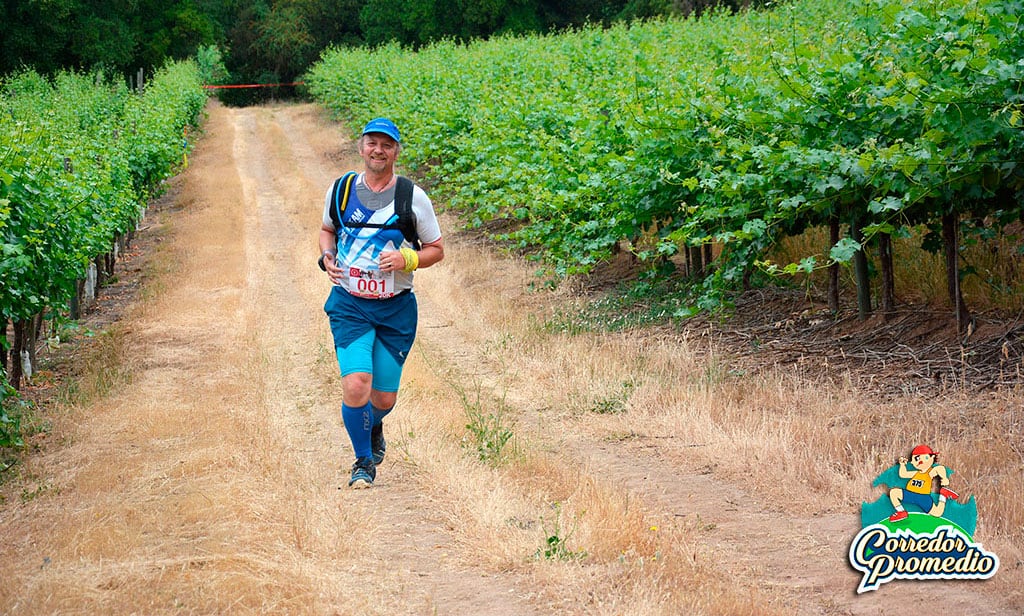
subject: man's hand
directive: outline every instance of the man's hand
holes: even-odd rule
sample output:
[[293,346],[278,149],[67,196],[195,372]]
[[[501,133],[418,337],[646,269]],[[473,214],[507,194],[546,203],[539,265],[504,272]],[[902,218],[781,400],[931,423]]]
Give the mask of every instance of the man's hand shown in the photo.
[[343,280],[342,278],[343,270],[337,264],[336,257],[333,253],[325,252],[323,256],[323,264],[329,278],[333,284],[338,285],[342,284]]
[[406,266],[405,256],[399,251],[388,251],[384,252],[381,252],[379,259],[379,267],[382,272],[389,272],[402,271]]

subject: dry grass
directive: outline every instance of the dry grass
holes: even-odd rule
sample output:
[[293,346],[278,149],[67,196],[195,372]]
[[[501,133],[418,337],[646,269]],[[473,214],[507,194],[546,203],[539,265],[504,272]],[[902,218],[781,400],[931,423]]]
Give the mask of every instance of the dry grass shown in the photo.
[[[266,315],[243,311],[244,251],[225,248],[225,239],[240,240],[243,212],[239,186],[231,177],[197,175],[185,180],[205,198],[188,206],[176,221],[157,276],[164,288],[129,316],[121,333],[103,337],[78,397],[80,405],[67,411],[71,424],[63,427],[71,444],[38,460],[36,468],[51,477],[53,498],[39,498],[8,511],[4,526],[19,539],[5,548],[0,567],[5,582],[0,603],[16,613],[321,613],[331,604],[366,605],[360,593],[337,597],[338,581],[359,579],[342,565],[362,544],[351,539],[362,526],[359,515],[332,507],[334,465],[307,470],[294,445],[275,429],[274,416],[281,403],[280,366],[257,332]],[[217,157],[230,158],[230,152],[208,150],[193,158],[193,168],[201,168]],[[26,529],[49,525],[54,531],[45,537]]]
[[[874,478],[918,443],[925,442],[943,452],[942,461],[955,469],[954,486],[963,495],[975,495],[979,504],[979,539],[1011,563],[1000,587],[1012,589],[1021,576],[1014,570],[1024,538],[1024,508],[1017,497],[1024,488],[1021,425],[1024,392],[1007,391],[990,396],[956,395],[929,399],[910,397],[880,402],[864,390],[816,382],[790,370],[747,372],[732,369],[727,359],[695,338],[646,332],[572,336],[543,329],[544,314],[570,298],[527,294],[528,267],[497,260],[486,252],[461,246],[452,260],[461,266],[432,274],[429,295],[445,300],[431,304],[460,335],[445,339],[459,349],[449,353],[464,372],[489,385],[495,402],[517,408],[516,434],[526,455],[505,468],[511,477],[540,491],[542,501],[561,504],[562,526],[574,525],[570,548],[587,552],[592,567],[615,566],[617,583],[630,578],[629,598],[658,597],[650,613],[669,613],[674,609],[717,610],[721,604],[737,610],[737,596],[715,582],[723,575],[720,566],[696,567],[689,546],[700,545],[701,535],[692,528],[674,529],[671,542],[648,530],[654,525],[640,507],[626,508],[624,492],[573,461],[560,461],[555,452],[580,432],[610,443],[654,442],[663,460],[678,464],[678,472],[711,472],[716,479],[744,486],[753,494],[780,494],[766,503],[786,516],[848,512],[853,520],[862,501],[872,501],[882,493],[870,486]],[[567,594],[593,592],[593,571],[577,576],[578,592],[572,583],[552,576],[546,584]],[[665,596],[664,567],[675,566],[671,580],[687,579],[693,586],[676,597]],[[626,571],[640,571],[640,563],[659,574],[632,579]],[[694,595],[709,598],[708,604],[695,608]],[[715,563],[730,562],[712,551],[707,557]],[[615,559],[626,554],[636,570]],[[765,592],[742,586],[733,591]]]
[[[480,463],[469,449],[458,444],[464,441],[465,410],[452,399],[449,376],[416,360],[407,367],[408,391],[415,392],[403,401],[403,408],[429,408],[431,413],[410,413],[396,425],[405,436],[401,444],[403,455],[416,469],[423,488],[434,495],[431,501],[444,506],[451,528],[456,529],[463,556],[497,571],[516,571],[529,576],[546,604],[559,613],[620,614],[624,611],[648,614],[708,613],[735,614],[772,614],[765,597],[740,583],[724,581],[714,555],[708,553],[690,527],[651,514],[640,501],[570,457],[548,449],[546,438],[534,442],[532,429],[520,425],[518,447],[521,452],[497,466]],[[423,354],[436,359],[433,348]]]
[[[961,251],[960,268],[974,271],[962,278],[961,287],[966,302],[972,310],[999,310],[1014,313],[1024,310],[1024,255],[1020,251],[1020,230],[1015,227],[998,231],[994,238],[974,241]],[[908,238],[893,238],[893,257],[896,295],[899,301],[936,306],[948,306],[944,255],[931,253],[920,248],[925,229],[916,229]],[[828,230],[824,228],[814,228],[796,237],[786,238],[779,243],[771,258],[778,263],[795,262],[807,255],[817,254],[822,262],[827,254]],[[810,284],[823,296],[828,284],[826,270],[819,270],[809,277],[799,276],[801,284]],[[842,276],[844,292],[852,296],[855,292],[855,283],[848,267]],[[878,269],[877,250],[872,250],[869,255],[874,267]],[[876,275],[875,286],[879,283]]]
[[[399,406],[387,422],[388,455],[372,491],[342,491],[351,452],[338,417],[340,388],[321,304],[327,287],[313,266],[319,202],[330,175],[323,156],[351,162],[333,127],[307,108],[264,126],[271,108],[243,113],[234,145],[223,133],[232,123],[213,122],[208,148],[196,152],[185,193],[195,197],[176,218],[156,276],[160,290],[133,311],[106,353],[124,359],[97,365],[98,380],[69,412],[65,443],[33,463],[46,488],[39,497],[3,510],[5,529],[13,539],[0,549],[0,611],[24,613],[302,613],[673,614],[850,613],[853,575],[835,574],[849,588],[793,586],[780,576],[804,576],[806,558],[825,554],[833,570],[843,549],[810,541],[786,543],[819,514],[838,511],[852,519],[861,500],[874,498],[869,481],[920,439],[941,450],[962,493],[975,494],[982,510],[979,537],[1004,560],[994,588],[1020,605],[1022,535],[1020,393],[979,398],[906,399],[880,404],[854,388],[809,382],[793,372],[740,373],[697,336],[644,332],[572,336],[543,327],[554,307],[573,301],[570,290],[532,294],[530,268],[454,234],[455,221],[443,220],[449,249],[446,261],[416,275],[421,311],[419,339],[406,366]],[[467,425],[469,405],[494,413],[515,436],[501,455],[481,461]],[[729,490],[747,493],[752,507],[769,509],[748,527],[705,516]],[[253,159],[240,175],[217,163],[235,157]]]
[[[423,353],[431,357],[452,356],[453,365],[419,377],[406,373],[412,389],[431,382],[437,391],[426,405],[435,410],[416,431],[438,429],[449,432],[448,442],[465,440],[466,409],[440,406],[444,398],[450,398],[451,371],[488,392],[490,408],[507,407],[516,411],[509,419],[517,434],[516,447],[521,453],[495,468],[474,461],[472,455],[448,448],[435,463],[427,465],[428,484],[443,486],[449,500],[457,489],[465,506],[452,512],[454,526],[463,530],[466,549],[497,568],[527,569],[543,593],[563,611],[618,614],[627,606],[642,613],[766,613],[765,597],[742,583],[723,583],[723,574],[689,527],[651,515],[641,501],[573,458],[572,452],[560,453],[557,446],[567,408],[584,406],[583,399],[617,400],[616,386],[603,390],[602,383],[621,383],[637,375],[623,376],[620,357],[644,363],[647,351],[619,355],[613,364],[602,361],[620,350],[607,349],[608,341],[553,337],[538,327],[536,300],[524,293],[528,274],[488,254],[474,251],[467,257],[457,243],[448,256],[450,261],[473,264],[431,275],[432,287],[421,294],[446,298],[446,313],[433,317],[444,327],[458,327],[457,337],[440,337],[456,347],[455,353],[432,346]],[[427,439],[433,452],[444,441],[443,434]],[[471,310],[459,288],[472,290]],[[457,468],[447,477],[433,469]],[[635,364],[627,370],[643,370],[644,366]],[[597,348],[579,349],[588,343]],[[425,406],[419,399],[411,406]]]

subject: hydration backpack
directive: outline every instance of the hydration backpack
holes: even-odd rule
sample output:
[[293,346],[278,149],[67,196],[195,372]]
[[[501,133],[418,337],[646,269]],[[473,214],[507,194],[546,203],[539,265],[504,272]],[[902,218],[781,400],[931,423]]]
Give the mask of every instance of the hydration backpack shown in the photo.
[[[394,223],[379,223],[349,222],[345,226],[357,228],[367,228],[396,229],[401,231],[405,239],[417,250],[422,247],[416,229],[416,220],[412,210],[413,182],[404,176],[399,175],[396,182],[395,195],[395,209],[398,221]],[[349,172],[335,180],[332,188],[331,201],[334,206],[331,211],[331,217],[336,229],[342,226],[343,217],[357,174],[353,172]]]

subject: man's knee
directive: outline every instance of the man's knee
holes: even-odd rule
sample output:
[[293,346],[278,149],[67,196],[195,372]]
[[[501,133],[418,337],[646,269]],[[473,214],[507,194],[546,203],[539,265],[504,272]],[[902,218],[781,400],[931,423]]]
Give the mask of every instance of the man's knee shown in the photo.
[[394,407],[397,399],[397,392],[385,392],[373,390],[371,394],[371,401],[375,407],[382,410],[386,410]]
[[344,396],[346,403],[350,405],[361,406],[365,404],[370,398],[371,392],[372,376],[368,373],[352,373],[343,377],[343,384]]

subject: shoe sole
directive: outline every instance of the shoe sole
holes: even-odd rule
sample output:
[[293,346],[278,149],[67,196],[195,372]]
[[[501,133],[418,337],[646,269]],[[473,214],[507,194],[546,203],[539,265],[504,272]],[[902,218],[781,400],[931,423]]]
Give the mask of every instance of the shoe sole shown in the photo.
[[364,489],[372,487],[373,483],[365,480],[366,479],[358,479],[353,482],[349,486],[353,489]]

